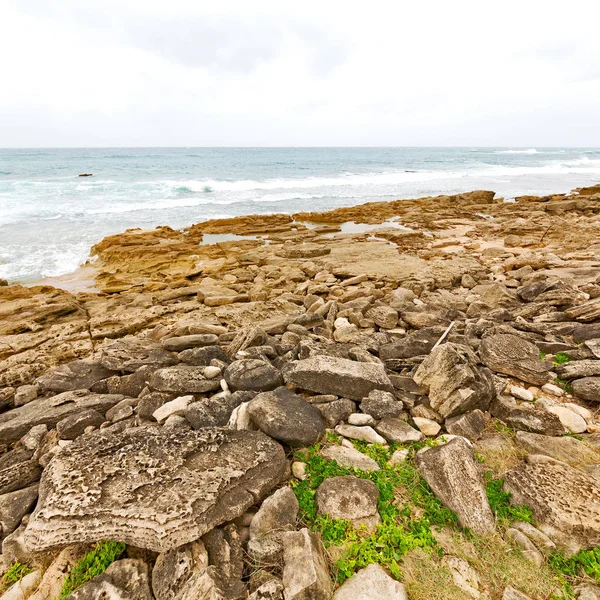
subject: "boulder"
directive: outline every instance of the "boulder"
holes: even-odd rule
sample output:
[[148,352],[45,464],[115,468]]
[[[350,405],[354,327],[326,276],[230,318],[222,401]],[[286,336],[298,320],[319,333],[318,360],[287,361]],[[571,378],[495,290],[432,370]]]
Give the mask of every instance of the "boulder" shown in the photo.
[[364,471],[370,471],[379,470],[380,468],[377,462],[356,449],[340,445],[333,445],[327,447],[320,452],[321,456],[329,460],[335,460],[338,465],[342,467],[358,469]]
[[105,539],[112,539],[155,551],[162,552],[197,539],[212,528],[239,516],[280,482],[285,469],[285,457],[282,447],[259,432],[206,429],[198,431],[146,427],[112,431],[106,430],[80,437],[55,457],[45,469],[40,486],[40,499],[26,530],[25,542],[32,551],[44,550],[74,543],[89,543]]
[[148,364],[156,369],[173,365],[177,363],[177,359],[176,355],[166,350],[157,342],[148,338],[129,337],[125,337],[104,348],[101,353],[100,360],[101,365],[110,370],[115,371],[119,371],[134,372],[141,367]]
[[361,400],[369,395],[372,390],[378,389],[392,392],[393,388],[383,366],[375,363],[363,363],[341,358],[329,356],[313,356],[306,359],[292,362],[285,366],[283,372],[284,379],[286,384],[291,384],[302,389],[323,394],[333,394],[356,400]]
[[600,453],[576,438],[569,436],[564,436],[558,437],[518,431],[515,436],[516,444],[531,454],[538,454],[545,455],[574,466],[583,466],[596,464],[600,463]]
[[227,354],[222,350],[220,346],[214,345],[186,350],[178,354],[179,359],[184,363],[194,366],[209,366],[212,360],[217,360],[229,365],[231,361]]
[[600,360],[592,359],[586,360],[578,360],[569,362],[559,365],[555,368],[556,372],[560,378],[567,380],[600,376]]
[[482,362],[494,372],[506,374],[535,385],[543,385],[549,381],[549,370],[547,365],[541,361],[539,351],[536,345],[520,336],[512,334],[493,334],[483,338],[479,347],[479,354]]
[[248,402],[255,397],[256,392],[246,391],[237,391],[233,393],[227,392],[222,392],[206,399],[202,399],[191,404],[187,408],[184,412],[184,416],[194,429],[199,429],[207,427],[223,426],[227,425],[235,408],[244,402]]
[[179,592],[185,583],[194,573],[203,571],[208,565],[208,556],[204,545],[200,540],[168,551],[158,555],[152,571],[152,590],[156,600],[172,600],[178,596]]
[[101,364],[92,360],[86,359],[75,361],[58,366],[37,379],[37,383],[42,391],[63,392],[84,389],[90,389],[94,384],[115,374],[115,370],[108,369]]
[[481,410],[477,409],[473,411],[447,419],[445,423],[446,429],[449,434],[465,437],[471,441],[476,441],[482,434],[485,427],[486,421],[484,413]]
[[581,399],[593,402],[600,402],[600,377],[585,377],[587,378],[578,379],[572,382],[571,386],[574,395]]
[[38,484],[23,489],[0,495],[0,541],[17,529],[22,519],[34,506],[38,496]]
[[403,584],[391,578],[381,566],[377,564],[371,564],[360,570],[342,584],[336,591],[333,596],[333,600],[408,600],[408,596]]
[[437,497],[449,508],[456,513],[462,526],[470,529],[477,534],[486,534],[494,530],[495,524],[494,518],[487,498],[482,472],[475,458],[472,447],[463,438],[455,438],[446,444],[438,447],[421,449],[416,456],[416,464],[421,474],[430,486]]
[[478,367],[477,358],[473,351],[468,347],[452,343],[446,343],[435,349],[421,364],[414,375],[414,379],[417,384],[425,386],[428,390],[430,406],[445,418],[450,417],[477,409],[484,411],[488,409],[490,402],[495,398],[495,390],[491,374],[487,369]]
[[346,420],[356,409],[356,405],[352,400],[345,398],[338,399],[331,402],[314,404],[315,408],[320,412],[328,428],[334,428],[342,421]]
[[557,416],[549,411],[537,409],[527,405],[523,405],[517,406],[500,397],[498,397],[490,407],[490,413],[511,427],[518,430],[552,436],[559,436],[564,434],[564,427]]
[[57,423],[56,428],[60,439],[67,440],[73,440],[82,435],[87,427],[98,427],[106,420],[104,416],[96,410],[92,409],[87,409],[65,418]]
[[92,409],[102,414],[123,399],[122,395],[97,394],[91,393],[86,390],[76,390],[62,393],[49,398],[40,398],[18,408],[0,414],[0,442],[16,441],[24,435],[34,426],[43,424],[53,428],[61,420],[86,410]]
[[273,390],[283,384],[283,380],[280,371],[268,362],[258,359],[244,359],[232,362],[225,370],[224,375],[225,380],[232,390],[245,390],[261,392]]
[[363,412],[378,420],[387,417],[397,417],[401,415],[404,409],[402,401],[397,399],[392,393],[380,390],[374,390],[369,393],[368,397],[361,402],[360,407]]
[[325,426],[322,416],[318,409],[285,387],[281,387],[271,392],[263,392],[257,395],[247,406],[251,421],[256,427],[271,437],[293,447],[303,447],[311,445],[320,440],[325,433]]
[[220,382],[218,378],[207,378],[204,373],[206,367],[198,367],[183,365],[179,365],[160,369],[154,372],[150,380],[150,386],[155,390],[163,392],[171,392],[179,395],[194,394],[199,394],[220,389]]

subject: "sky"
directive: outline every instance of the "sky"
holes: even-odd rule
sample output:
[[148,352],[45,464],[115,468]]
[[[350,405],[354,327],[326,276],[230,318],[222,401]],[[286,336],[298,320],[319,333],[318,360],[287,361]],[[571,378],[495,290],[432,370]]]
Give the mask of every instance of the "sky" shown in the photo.
[[595,0],[503,0],[499,2],[460,0],[369,1],[305,0],[301,1],[105,0],[98,2],[75,0],[0,0],[0,147],[185,146],[600,146],[600,3]]

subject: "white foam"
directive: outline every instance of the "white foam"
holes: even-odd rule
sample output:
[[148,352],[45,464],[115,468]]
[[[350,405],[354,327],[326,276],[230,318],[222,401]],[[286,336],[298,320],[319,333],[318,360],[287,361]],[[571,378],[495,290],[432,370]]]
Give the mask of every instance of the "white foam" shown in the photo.
[[525,154],[530,155],[539,153],[538,152],[538,150],[534,148],[530,148],[532,149],[525,149],[503,150],[499,150],[495,151],[495,154]]

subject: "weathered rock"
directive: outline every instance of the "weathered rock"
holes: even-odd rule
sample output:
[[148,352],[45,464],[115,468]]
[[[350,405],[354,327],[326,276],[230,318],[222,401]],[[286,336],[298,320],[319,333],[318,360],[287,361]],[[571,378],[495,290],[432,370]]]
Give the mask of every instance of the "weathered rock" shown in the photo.
[[427,418],[414,416],[413,420],[415,424],[422,433],[426,436],[431,437],[435,437],[439,433],[441,429],[441,425],[435,421],[431,419]]
[[493,530],[495,525],[494,518],[489,505],[481,471],[475,458],[473,450],[466,441],[460,438],[454,438],[445,445],[421,450],[417,453],[416,464],[421,474],[430,486],[436,495],[445,505],[456,513],[461,524],[479,534],[484,534]]
[[162,347],[167,351],[176,352],[183,352],[184,350],[196,348],[200,347],[213,346],[218,343],[218,336],[214,334],[197,334],[191,335],[177,337],[173,337],[161,340]]
[[600,376],[600,360],[591,359],[587,360],[578,360],[565,363],[557,366],[555,369],[559,377],[567,380],[591,377]]
[[442,564],[451,574],[455,586],[461,589],[467,595],[475,599],[479,600],[484,598],[479,590],[480,586],[480,579],[479,575],[471,565],[465,559],[455,556],[447,555],[442,558]]
[[134,372],[141,367],[145,365],[149,365],[157,369],[173,365],[177,363],[177,358],[175,354],[163,349],[159,343],[147,338],[131,337],[127,337],[121,339],[102,350],[100,361],[102,366],[113,371],[119,371]]
[[218,379],[209,379],[205,377],[204,368],[184,365],[178,365],[159,369],[154,372],[150,380],[150,386],[157,391],[166,392],[171,392],[180,395],[203,393],[216,390],[220,388],[220,384]]
[[600,600],[600,587],[595,586],[588,583],[584,583],[575,587],[574,590],[577,595],[577,600]]
[[490,413],[495,417],[501,420],[509,426],[519,430],[551,436],[558,436],[564,434],[564,428],[557,416],[552,413],[545,410],[540,410],[526,405],[516,406],[499,397],[490,405]]
[[565,429],[572,433],[578,434],[587,431],[587,424],[585,419],[578,413],[564,406],[552,406],[554,405],[548,407],[548,411],[556,415]]
[[351,439],[355,439],[374,443],[385,444],[386,440],[380,435],[370,426],[355,426],[342,424],[335,427],[335,432],[344,437]]
[[374,390],[369,393],[367,398],[362,401],[360,407],[363,412],[368,414],[378,420],[387,417],[397,417],[402,414],[404,407],[402,401],[397,399],[392,393],[380,390]]
[[230,356],[234,356],[237,352],[245,350],[248,348],[264,345],[268,338],[267,333],[261,328],[252,326],[252,327],[245,328],[239,331],[227,348],[227,352]]
[[574,466],[592,465],[600,462],[600,453],[591,448],[581,441],[573,437],[567,436],[557,437],[524,432],[518,431],[515,437],[517,444],[526,450],[529,454],[542,454]]
[[318,487],[315,497],[318,513],[326,515],[333,519],[348,519],[357,527],[365,527],[369,532],[373,532],[381,521],[377,508],[379,496],[379,490],[373,482],[353,476],[340,476],[327,479]]
[[227,425],[235,408],[244,402],[248,402],[256,396],[256,392],[248,391],[237,391],[233,393],[227,392],[223,392],[209,398],[200,400],[190,404],[184,412],[184,416],[194,429],[199,429],[207,427],[223,426]]
[[450,343],[446,343],[435,349],[422,363],[417,370],[414,377],[415,382],[428,388],[431,407],[446,418],[477,409],[486,410],[495,396],[495,390],[491,374],[488,370],[477,366],[477,358],[473,351],[466,346]]
[[135,408],[135,413],[141,418],[147,420],[151,420],[153,419],[152,415],[158,408],[176,396],[177,394],[157,392],[151,392],[141,397]]
[[232,362],[225,370],[224,377],[227,383],[232,390],[247,390],[261,392],[273,390],[283,384],[283,379],[280,371],[268,362],[258,359],[243,359]]
[[509,471],[504,474],[505,489],[512,494],[512,501],[516,504],[527,504],[532,510],[536,525],[558,545],[569,554],[574,553],[581,549],[588,549],[600,545],[600,485],[596,479],[562,462],[541,455],[530,455],[526,462]]
[[512,528],[508,528],[506,535],[521,551],[524,557],[529,561],[535,564],[539,568],[544,564],[544,558],[542,554],[533,543],[522,531]]
[[476,441],[482,435],[485,425],[485,415],[481,410],[477,409],[476,410],[447,419],[445,423],[446,429],[450,434],[464,437],[472,441]]
[[578,379],[572,382],[572,386],[573,394],[581,399],[593,402],[600,402],[600,377],[585,377],[587,378]]
[[304,400],[285,387],[280,387],[273,391],[260,393],[249,403],[248,408],[251,421],[258,428],[271,437],[294,447],[302,447],[312,445],[322,438],[325,433],[325,426],[321,414],[317,408]]
[[405,359],[429,354],[437,341],[444,332],[444,327],[434,327],[430,328],[424,328],[403,338],[399,341],[381,346],[379,355],[382,360]]
[[99,394],[90,393],[84,390],[77,390],[59,394],[50,398],[41,398],[33,401],[23,406],[4,413],[0,415],[0,441],[15,441],[27,433],[33,426],[43,424],[53,428],[60,420],[85,410],[92,409],[102,414],[122,400],[123,396],[119,395]]
[[276,578],[272,578],[256,589],[248,598],[248,600],[283,600],[283,594],[284,588],[282,582]]
[[391,578],[381,566],[377,564],[371,564],[356,573],[334,592],[333,600],[409,600],[403,584]]
[[21,406],[30,402],[34,400],[38,397],[39,391],[39,385],[22,385],[15,391],[14,396],[14,403],[15,407]]
[[528,596],[512,587],[509,586],[505,588],[502,598],[502,600],[530,600],[532,599]]
[[217,567],[221,580],[221,588],[229,598],[246,598],[246,590],[241,578],[244,570],[243,553],[237,526],[232,522],[223,527],[214,528],[202,537],[207,551],[209,564]]
[[103,573],[95,577],[68,596],[68,600],[96,600],[100,598],[109,598],[113,600],[153,600],[149,582],[149,572],[148,565],[141,559],[124,559],[112,563]]
[[34,457],[34,451],[24,448],[17,448],[0,457],[0,494],[4,494],[18,490],[27,486],[39,479],[42,470],[38,462]]
[[215,566],[209,566],[206,570],[192,575],[184,584],[176,597],[176,600],[238,600],[240,596],[236,596],[229,593],[227,583],[217,567]]
[[38,497],[38,484],[23,489],[0,495],[0,541],[12,533],[19,525],[23,516],[29,512],[33,507]]
[[339,445],[332,445],[324,449],[320,452],[321,456],[330,460],[335,460],[339,466],[349,468],[355,468],[364,471],[369,471],[380,470],[376,461],[355,449]]
[[372,390],[378,389],[392,392],[393,387],[382,365],[371,363],[360,363],[346,359],[329,356],[313,356],[306,359],[290,363],[284,367],[283,374],[286,384],[291,384],[303,389],[322,394],[333,394],[356,400],[361,400],[369,395]]
[[36,380],[39,386],[42,391],[63,392],[84,389],[90,389],[94,384],[115,374],[115,370],[108,369],[101,364],[92,360],[87,359],[83,359],[58,366]]
[[168,418],[174,415],[183,415],[190,403],[193,402],[194,396],[181,396],[163,404],[152,414],[153,418],[160,423],[164,423]]
[[370,319],[376,323],[380,328],[389,330],[395,328],[398,321],[398,314],[396,310],[384,305],[370,308],[365,314],[366,318]]
[[65,418],[57,423],[56,428],[60,439],[67,440],[73,440],[83,434],[86,428],[91,426],[98,427],[105,421],[105,417],[95,409],[87,409]]
[[42,577],[42,574],[40,570],[36,570],[24,576],[20,581],[16,582],[5,592],[1,595],[2,600],[24,600],[30,596],[31,594],[38,586]]
[[517,529],[527,536],[535,545],[539,550],[548,554],[549,554],[556,550],[556,546],[548,536],[528,522],[518,521],[512,523],[513,528]]
[[331,600],[332,586],[329,576],[327,562],[322,548],[322,544],[318,536],[305,528],[296,532],[285,532],[282,536],[284,551],[284,560],[283,579],[285,600]]
[[152,571],[152,590],[156,600],[171,600],[175,598],[185,583],[194,573],[203,571],[208,565],[208,556],[204,545],[200,540],[168,551],[158,555]]
[[[146,365],[141,367],[131,374],[123,376],[113,376],[100,383],[106,383],[106,392],[113,394],[121,394],[132,397],[138,397],[148,384],[155,369],[151,366]],[[97,391],[95,385],[92,391]]]
[[231,360],[226,353],[222,350],[220,346],[213,345],[205,347],[197,348],[185,350],[178,355],[179,359],[185,363],[194,366],[208,366],[212,360],[217,360],[229,365]]
[[387,440],[391,442],[402,443],[413,441],[418,441],[422,439],[423,435],[420,431],[414,428],[404,421],[398,418],[392,417],[387,417],[382,419],[375,428],[377,432]]
[[331,402],[314,404],[321,414],[328,428],[334,428],[342,421],[346,420],[356,410],[356,406],[354,402],[346,398],[342,398]]
[[206,429],[199,431],[168,430],[164,428],[136,428],[114,433],[107,431],[90,434],[78,439],[54,458],[45,470],[40,486],[40,499],[25,533],[26,544],[33,550],[42,550],[73,543],[112,539],[159,552],[165,551],[196,539],[217,525],[240,515],[279,482],[286,466],[282,447],[259,432]]
[[511,334],[495,334],[484,337],[479,347],[479,354],[483,363],[493,371],[513,376],[523,381],[536,385],[542,385],[549,381],[548,367],[541,361],[538,349],[536,345],[519,336]]

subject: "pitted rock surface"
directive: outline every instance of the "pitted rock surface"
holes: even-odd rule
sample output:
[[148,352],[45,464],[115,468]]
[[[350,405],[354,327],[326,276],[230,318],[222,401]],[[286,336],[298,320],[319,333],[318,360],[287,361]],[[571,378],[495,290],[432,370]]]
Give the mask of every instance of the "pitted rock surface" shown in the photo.
[[537,527],[549,536],[554,542],[568,553],[574,553],[581,549],[589,549],[600,545],[600,484],[598,480],[562,462],[540,455],[530,455],[526,462],[509,471],[504,474],[505,487],[512,495],[512,502],[516,504],[526,504],[531,507]]
[[285,467],[285,456],[281,446],[260,432],[236,431],[214,428],[192,431],[146,428],[136,428],[117,433],[96,433],[80,438],[54,458],[44,471],[40,487],[40,499],[25,533],[26,546],[36,551],[77,543],[86,543],[110,539],[159,552],[165,551],[197,539],[217,525],[237,517],[263,497],[281,480]]
[[145,365],[150,365],[156,368],[164,367],[176,364],[177,360],[176,355],[162,348],[160,344],[152,340],[136,337],[127,337],[119,340],[103,349],[100,359],[100,362],[105,368],[116,371],[121,371],[134,372],[139,368]]

